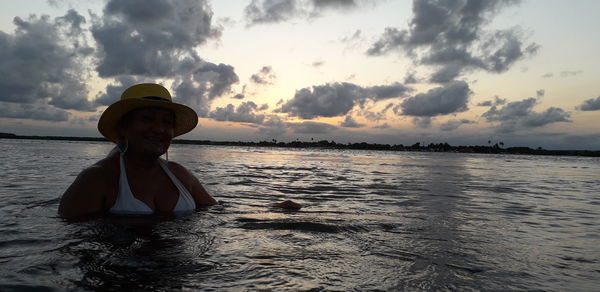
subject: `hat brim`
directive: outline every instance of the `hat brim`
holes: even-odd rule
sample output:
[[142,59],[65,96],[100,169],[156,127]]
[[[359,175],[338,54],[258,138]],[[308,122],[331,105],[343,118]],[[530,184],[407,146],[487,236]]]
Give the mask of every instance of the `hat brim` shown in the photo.
[[133,110],[146,107],[154,107],[163,108],[172,111],[175,115],[175,122],[174,137],[187,133],[194,129],[198,123],[198,116],[194,110],[184,105],[166,101],[143,99],[125,99],[114,103],[107,108],[100,117],[98,124],[98,129],[105,138],[113,142],[118,143],[120,139],[117,128],[119,122],[124,115]]

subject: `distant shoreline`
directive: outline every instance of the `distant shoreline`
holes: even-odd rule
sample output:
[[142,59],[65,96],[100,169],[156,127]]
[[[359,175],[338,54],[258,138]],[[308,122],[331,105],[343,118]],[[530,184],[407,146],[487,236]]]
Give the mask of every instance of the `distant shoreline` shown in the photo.
[[[314,148],[337,149],[366,150],[401,151],[432,152],[482,153],[487,154],[545,155],[560,156],[573,156],[600,157],[600,151],[586,150],[548,150],[540,148],[535,149],[527,147],[510,147],[504,148],[497,144],[486,146],[453,146],[446,143],[432,143],[428,145],[421,145],[417,143],[407,146],[401,144],[397,145],[369,143],[364,142],[343,144],[325,140],[306,142],[301,141],[285,142],[277,142],[277,140],[256,142],[245,142],[198,140],[174,139],[171,144],[211,145],[222,146],[274,147],[283,148]],[[10,133],[0,133],[0,139],[48,140],[71,141],[111,142],[101,137],[80,137],[58,136],[34,136],[18,135]]]

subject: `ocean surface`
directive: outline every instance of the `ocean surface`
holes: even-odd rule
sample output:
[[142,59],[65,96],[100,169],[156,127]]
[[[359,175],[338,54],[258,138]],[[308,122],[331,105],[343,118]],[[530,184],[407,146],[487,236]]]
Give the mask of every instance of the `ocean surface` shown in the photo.
[[[56,216],[60,196],[80,171],[106,155],[113,145],[106,143],[22,140],[5,140],[0,141],[0,291],[395,291],[600,291],[600,159],[575,157],[298,149],[173,145],[169,153],[170,160],[179,162],[196,175],[222,204],[177,217],[107,217],[74,223],[65,222]],[[270,204],[289,199],[304,204],[304,208],[296,212],[271,208]]]

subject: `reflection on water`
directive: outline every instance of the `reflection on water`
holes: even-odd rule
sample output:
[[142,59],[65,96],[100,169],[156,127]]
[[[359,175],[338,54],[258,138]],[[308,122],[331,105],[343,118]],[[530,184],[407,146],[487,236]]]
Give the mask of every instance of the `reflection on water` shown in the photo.
[[[169,158],[188,167],[222,203],[216,206],[181,217],[107,217],[84,222],[67,224],[55,216],[59,196],[82,168],[105,156],[113,146],[106,143],[0,140],[0,162],[4,175],[0,177],[0,291],[18,291],[28,289],[56,289],[101,291],[244,290],[382,291],[415,290],[497,290],[591,291],[599,286],[600,270],[597,223],[600,218],[599,176],[600,160],[592,158],[479,155],[432,153],[308,150],[173,145]],[[290,199],[307,206],[300,211],[292,212],[269,208],[270,203]]]

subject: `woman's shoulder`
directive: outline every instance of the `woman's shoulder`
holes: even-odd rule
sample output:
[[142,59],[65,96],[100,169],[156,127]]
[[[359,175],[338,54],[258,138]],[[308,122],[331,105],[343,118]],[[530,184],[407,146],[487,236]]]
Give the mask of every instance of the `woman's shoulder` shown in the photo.
[[171,161],[166,161],[166,163],[170,171],[174,173],[178,178],[181,176],[186,176],[190,175],[190,173],[188,169],[182,165],[178,163]]
[[113,180],[118,178],[119,172],[118,155],[114,156],[112,155],[98,161],[92,165],[84,169],[80,174],[80,176],[105,182]]
[[168,161],[167,163],[166,161],[169,170],[183,183],[187,186],[193,184],[195,178],[187,168],[180,164],[172,161]]

